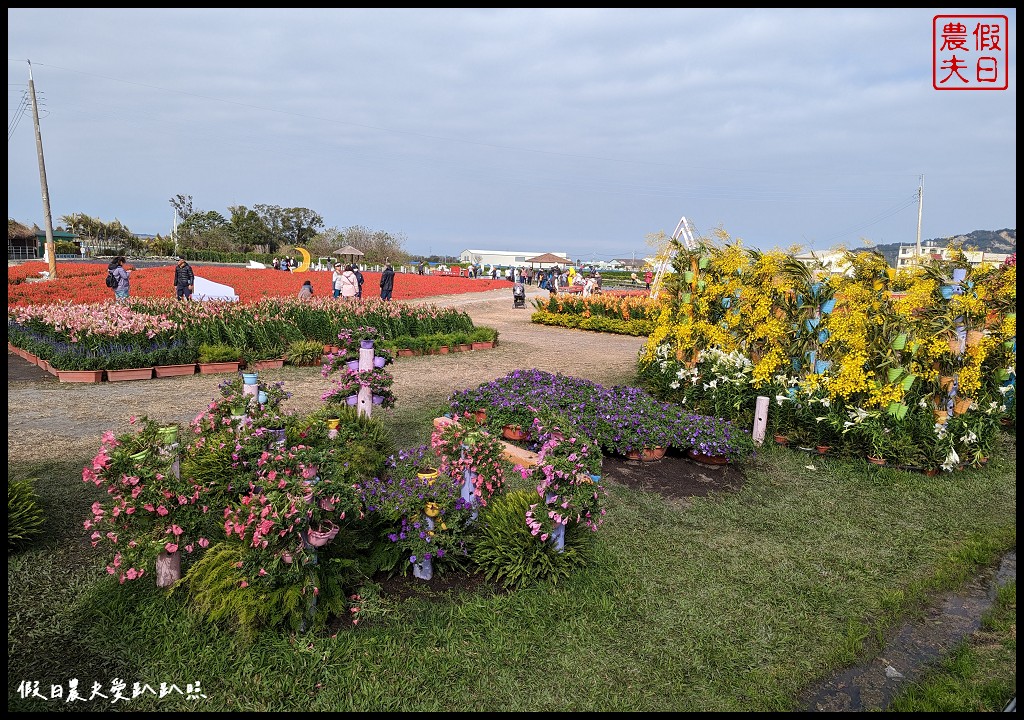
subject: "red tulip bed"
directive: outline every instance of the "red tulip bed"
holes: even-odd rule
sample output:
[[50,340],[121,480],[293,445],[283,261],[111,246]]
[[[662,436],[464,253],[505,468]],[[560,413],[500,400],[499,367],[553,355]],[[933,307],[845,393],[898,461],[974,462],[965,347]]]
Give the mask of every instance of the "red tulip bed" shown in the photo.
[[[113,292],[105,286],[106,266],[102,264],[57,264],[57,280],[45,282],[27,282],[48,269],[46,263],[34,261],[8,268],[8,307],[68,302],[87,304],[113,300]],[[235,267],[201,265],[192,267],[198,277],[232,287],[243,304],[267,297],[294,297],[306,279],[312,281],[315,296],[328,297],[332,295],[332,273],[321,271],[295,273],[269,269],[264,270]],[[433,275],[399,274],[395,278],[393,299],[405,301],[440,295],[472,293],[512,287],[509,281]],[[174,298],[174,264],[168,263],[165,267],[141,268],[131,273],[131,297]],[[379,297],[380,272],[364,272],[364,297]]]

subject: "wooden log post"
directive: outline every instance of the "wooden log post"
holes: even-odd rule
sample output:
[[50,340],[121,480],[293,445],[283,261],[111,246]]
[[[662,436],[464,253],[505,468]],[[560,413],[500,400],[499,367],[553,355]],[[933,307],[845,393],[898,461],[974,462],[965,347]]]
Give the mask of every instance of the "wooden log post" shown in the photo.
[[754,423],[752,431],[752,437],[755,444],[759,446],[763,444],[766,431],[767,418],[769,405],[769,398],[765,396],[758,396],[756,400]]
[[[372,391],[369,386],[362,384],[358,393],[357,406],[358,414],[362,417],[370,417],[372,413]],[[372,341],[362,341],[359,353],[359,371],[362,372],[373,369],[374,350]]]
[[[169,588],[181,579],[181,551],[179,549],[172,553],[162,550],[156,558],[156,583],[158,588]],[[164,449],[168,451],[173,459],[169,469],[176,479],[180,477],[179,443],[175,442],[169,445],[165,445]]]

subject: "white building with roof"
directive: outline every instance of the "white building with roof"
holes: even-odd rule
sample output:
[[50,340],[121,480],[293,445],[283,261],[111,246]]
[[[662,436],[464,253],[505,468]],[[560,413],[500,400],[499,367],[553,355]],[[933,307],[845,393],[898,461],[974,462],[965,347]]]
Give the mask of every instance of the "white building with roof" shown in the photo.
[[[473,249],[466,249],[459,254],[459,263],[472,263],[478,266],[495,266],[499,267],[524,266],[528,264],[529,259],[546,254],[546,251],[508,251]],[[570,262],[568,253],[560,252],[549,253],[563,258],[566,264]]]
[[[972,267],[976,267],[984,263],[995,265],[1000,265],[1008,258],[1010,254],[971,250],[961,250],[968,264]],[[940,245],[933,241],[923,241],[921,249],[921,258],[926,262],[933,260],[949,260],[953,251],[947,246]],[[900,245],[897,258],[897,268],[902,269],[916,264],[917,252],[917,245]]]

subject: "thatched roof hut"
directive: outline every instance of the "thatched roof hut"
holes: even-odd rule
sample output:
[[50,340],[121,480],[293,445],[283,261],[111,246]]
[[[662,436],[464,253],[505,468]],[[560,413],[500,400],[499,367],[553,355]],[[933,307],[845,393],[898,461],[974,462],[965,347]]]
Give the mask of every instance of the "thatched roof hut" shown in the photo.
[[38,226],[31,228],[9,217],[8,226],[8,237],[9,241],[17,241],[34,240],[40,231]]

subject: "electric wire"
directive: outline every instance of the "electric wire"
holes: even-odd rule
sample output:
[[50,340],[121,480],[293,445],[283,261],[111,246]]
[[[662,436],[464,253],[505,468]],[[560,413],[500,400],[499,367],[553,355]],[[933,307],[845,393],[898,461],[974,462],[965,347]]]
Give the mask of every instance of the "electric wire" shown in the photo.
[[9,143],[12,138],[15,131],[20,122],[21,118],[26,114],[28,105],[27,92],[23,92],[19,106],[16,109],[13,118],[9,121],[8,130],[8,137]]

